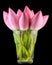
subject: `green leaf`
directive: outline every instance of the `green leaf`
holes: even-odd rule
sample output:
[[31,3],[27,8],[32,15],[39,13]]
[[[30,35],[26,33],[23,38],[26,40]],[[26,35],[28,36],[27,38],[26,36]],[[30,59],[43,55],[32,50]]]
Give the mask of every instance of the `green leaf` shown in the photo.
[[34,49],[36,41],[37,36],[37,32],[33,37],[31,33],[31,42],[29,50],[30,55],[32,56]]
[[20,35],[15,33],[13,34],[14,40],[14,42],[17,43],[17,42],[20,43]]

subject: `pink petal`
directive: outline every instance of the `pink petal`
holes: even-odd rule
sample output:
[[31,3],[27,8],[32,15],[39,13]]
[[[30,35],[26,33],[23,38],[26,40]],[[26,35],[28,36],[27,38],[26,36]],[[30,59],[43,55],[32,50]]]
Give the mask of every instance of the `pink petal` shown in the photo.
[[9,14],[8,18],[9,16],[9,21],[12,27],[16,30],[19,28],[19,22],[17,16],[14,11],[10,8],[9,9]]
[[42,26],[43,28],[46,24],[49,17],[49,15],[44,15],[46,16],[43,16],[44,21],[43,22]]
[[27,30],[29,26],[29,22],[28,15],[26,13],[22,13],[22,14],[19,21],[20,30]]
[[22,12],[19,8],[17,12],[17,16],[19,19],[22,14]]
[[12,28],[8,19],[8,13],[4,11],[3,12],[3,16],[4,22],[9,29],[13,29]]
[[26,12],[31,20],[32,16],[33,18],[34,12],[29,9],[28,6],[25,6],[24,12]]
[[32,18],[34,16],[34,12],[35,11],[31,10]]
[[31,21],[31,26],[30,27],[33,31],[34,29],[37,30],[41,29],[43,23],[43,19],[42,12],[40,10],[37,14],[36,12],[36,16],[35,14]]

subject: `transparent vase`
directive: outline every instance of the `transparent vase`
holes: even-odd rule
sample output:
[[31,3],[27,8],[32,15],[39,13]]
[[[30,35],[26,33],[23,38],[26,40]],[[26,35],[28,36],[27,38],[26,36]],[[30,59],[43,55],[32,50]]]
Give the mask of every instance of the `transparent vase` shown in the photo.
[[14,41],[16,46],[17,61],[19,63],[33,63],[34,53],[35,44],[37,39],[37,31],[25,30],[27,31],[17,31],[13,32]]

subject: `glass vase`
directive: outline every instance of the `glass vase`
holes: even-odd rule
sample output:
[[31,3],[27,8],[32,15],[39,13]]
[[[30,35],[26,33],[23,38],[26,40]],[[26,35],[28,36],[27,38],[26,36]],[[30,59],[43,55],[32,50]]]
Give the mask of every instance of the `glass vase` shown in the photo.
[[25,30],[27,31],[17,31],[13,32],[14,42],[15,42],[16,48],[17,60],[18,63],[32,63],[33,62],[34,54],[34,50],[37,37],[37,31]]

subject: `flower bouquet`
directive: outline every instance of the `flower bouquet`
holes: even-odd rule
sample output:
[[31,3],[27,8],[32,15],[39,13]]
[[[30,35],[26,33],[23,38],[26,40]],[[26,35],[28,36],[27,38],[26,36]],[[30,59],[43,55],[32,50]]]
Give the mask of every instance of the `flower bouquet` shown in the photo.
[[9,29],[13,31],[14,42],[15,42],[16,47],[17,61],[21,63],[28,62],[32,63],[33,62],[33,58],[35,57],[33,57],[35,45],[37,39],[38,31],[45,26],[46,23],[48,19],[49,15],[45,15],[45,16],[42,15],[42,11],[38,11],[38,12],[34,14],[34,11],[29,9],[28,6],[25,6],[23,13],[20,9],[18,9],[17,14],[16,14],[10,7],[8,13],[4,11],[3,12],[3,16],[4,22]]

